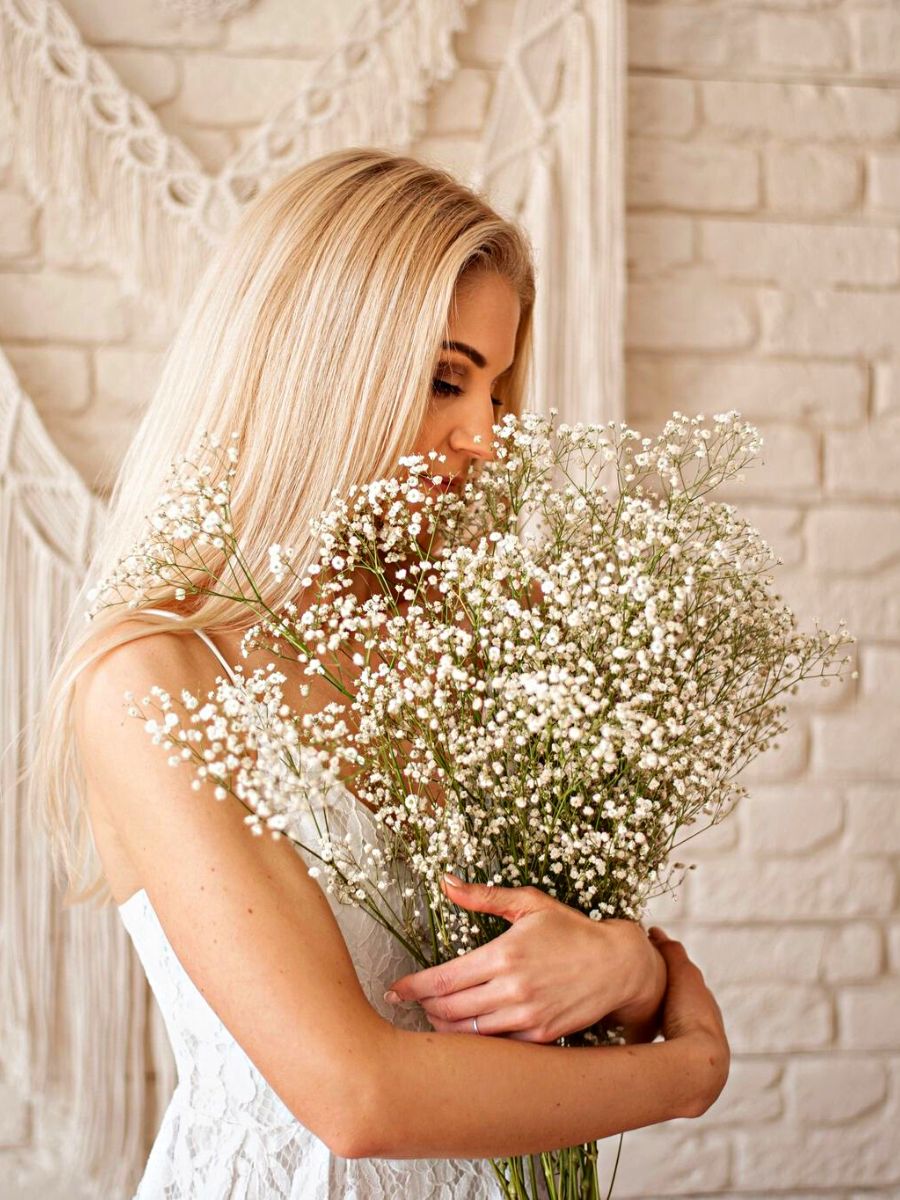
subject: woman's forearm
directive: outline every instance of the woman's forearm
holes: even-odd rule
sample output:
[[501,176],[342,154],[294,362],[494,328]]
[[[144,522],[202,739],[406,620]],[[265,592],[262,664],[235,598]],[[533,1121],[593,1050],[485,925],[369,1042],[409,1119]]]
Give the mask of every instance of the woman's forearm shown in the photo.
[[403,1031],[389,1026],[373,1060],[379,1075],[372,1089],[373,1106],[364,1129],[358,1131],[359,1156],[391,1158],[444,1157],[493,1158],[542,1152],[604,1138],[608,1135],[704,1111],[709,1085],[708,1051],[688,1037],[654,1044],[577,1048],[552,1046],[499,1037]]
[[659,1033],[663,1001],[667,987],[667,973],[664,961],[658,950],[654,950],[655,977],[649,981],[646,994],[637,998],[630,1004],[607,1015],[605,1023],[622,1026],[624,1039],[628,1044],[652,1042]]

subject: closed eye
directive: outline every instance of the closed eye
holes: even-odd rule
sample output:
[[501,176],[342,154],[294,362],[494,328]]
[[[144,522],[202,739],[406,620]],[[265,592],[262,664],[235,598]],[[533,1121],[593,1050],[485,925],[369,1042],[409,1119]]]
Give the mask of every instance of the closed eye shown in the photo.
[[[437,394],[444,395],[460,395],[462,392],[462,388],[447,381],[435,377],[432,381],[433,389]],[[496,406],[503,406],[503,401],[495,396],[491,396],[492,403]]]

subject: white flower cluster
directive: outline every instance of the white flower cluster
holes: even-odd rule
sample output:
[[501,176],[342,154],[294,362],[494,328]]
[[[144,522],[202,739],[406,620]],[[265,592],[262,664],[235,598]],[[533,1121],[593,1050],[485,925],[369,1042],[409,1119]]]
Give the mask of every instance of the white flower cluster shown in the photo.
[[[327,888],[346,902],[362,905],[431,963],[465,952],[504,931],[506,922],[447,904],[438,882],[446,869],[494,885],[536,885],[594,918],[642,916],[647,900],[670,887],[677,832],[702,818],[714,825],[745,791],[734,780],[784,730],[782,695],[816,674],[826,684],[839,647],[854,640],[846,631],[799,633],[792,613],[771,590],[772,550],[732,505],[707,500],[708,493],[748,464],[761,446],[757,431],[733,412],[689,418],[677,412],[654,441],[620,424],[557,426],[551,417],[528,413],[497,425],[497,453],[460,497],[417,487],[428,466],[420,456],[404,459],[405,480],[382,480],[337,497],[316,523],[320,558],[295,577],[315,598],[273,617],[265,612],[247,637],[289,644],[308,675],[325,675],[347,700],[305,714],[286,703],[273,665],[190,714],[195,732],[179,728],[170,707],[148,730],[190,757],[249,808],[252,831],[289,835],[314,789],[338,785],[342,762],[353,768],[353,797],[371,811],[379,836],[359,854],[324,830],[317,847]],[[270,554],[273,575],[295,570],[291,553],[276,542]],[[375,584],[363,599],[354,585],[363,574]],[[388,903],[398,885],[402,905]]]
[[[145,535],[118,563],[106,578],[88,591],[87,598],[93,602],[85,615],[90,622],[101,609],[121,602],[132,608],[151,602],[160,594],[169,596],[174,585],[177,600],[203,592],[213,575],[211,566],[204,560],[204,548],[212,547],[226,555],[232,554],[236,544],[230,508],[231,484],[238,455],[235,444],[229,444],[221,455],[221,441],[204,430],[198,441],[196,455],[208,460],[199,465],[183,454],[172,466],[163,491],[147,518]],[[227,465],[223,473],[217,470],[222,464],[223,456]],[[231,443],[239,436],[231,433]]]

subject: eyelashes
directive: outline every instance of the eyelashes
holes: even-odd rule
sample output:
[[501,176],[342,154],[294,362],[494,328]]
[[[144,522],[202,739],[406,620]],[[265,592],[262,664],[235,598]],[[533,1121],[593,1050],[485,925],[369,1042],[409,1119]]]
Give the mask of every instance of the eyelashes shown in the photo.
[[[444,380],[435,377],[432,381],[432,390],[441,395],[460,395],[463,389]],[[497,397],[491,396],[492,404],[496,406],[503,406],[503,401]]]

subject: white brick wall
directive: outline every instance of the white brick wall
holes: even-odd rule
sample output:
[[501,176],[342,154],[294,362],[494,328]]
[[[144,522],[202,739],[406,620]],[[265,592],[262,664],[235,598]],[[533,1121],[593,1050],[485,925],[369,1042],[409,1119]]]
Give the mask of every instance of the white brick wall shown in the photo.
[[[891,0],[629,0],[627,418],[651,434],[675,408],[692,414],[736,407],[764,433],[763,460],[732,493],[784,559],[777,586],[805,624],[846,619],[858,639],[859,680],[825,690],[811,684],[791,701],[791,729],[742,777],[751,795],[722,825],[685,843],[680,858],[694,865],[677,896],[655,901],[652,917],[685,942],[719,999],[732,1042],[733,1066],[724,1094],[703,1118],[626,1134],[613,1196],[886,1200],[900,1195],[900,923],[897,870],[900,845],[898,675],[900,644],[900,11]],[[122,299],[114,278],[67,241],[64,215],[38,207],[0,153],[0,338],[60,446],[99,492],[105,493],[134,421],[152,389],[167,332],[161,315]],[[156,0],[64,0],[79,27],[209,169],[216,169],[265,110],[288,94],[332,35],[330,6],[310,0],[262,0],[230,22],[180,22]],[[465,169],[507,38],[513,0],[479,0],[455,44],[464,69],[434,94],[420,151]],[[0,1091],[0,1192],[11,1199],[73,1197],[54,1176],[52,1115],[39,1125],[24,1100]],[[619,1139],[610,1138],[603,1159],[608,1183]]]
[[[844,615],[856,636],[859,679],[827,690],[811,684],[790,702],[791,728],[776,751],[750,765],[742,779],[751,794],[722,826],[687,843],[679,855],[693,864],[678,899],[659,901],[658,921],[683,940],[719,999],[733,1046],[733,1069],[723,1095],[700,1121],[634,1132],[626,1137],[614,1194],[625,1196],[900,1197],[900,1000],[897,866],[900,841],[900,769],[892,752],[897,741],[900,526],[900,431],[896,360],[900,343],[900,243],[900,26],[895,5],[847,0],[677,3],[631,1],[629,7],[630,58],[627,382],[629,421],[652,433],[674,408],[692,414],[736,407],[764,433],[763,460],[732,493],[784,559],[775,584],[807,627],[813,615],[828,626]],[[681,1174],[683,1144],[695,1149]],[[605,1148],[611,1169],[616,1138]]]

